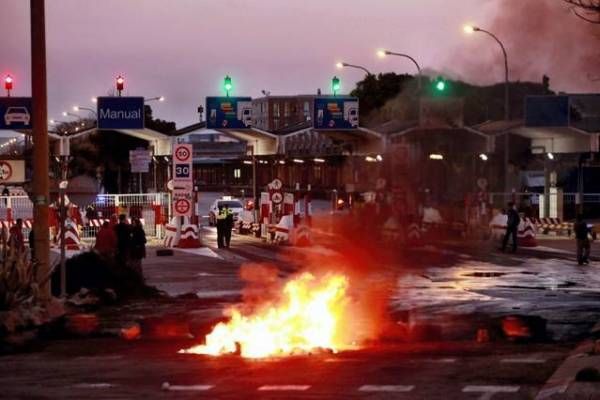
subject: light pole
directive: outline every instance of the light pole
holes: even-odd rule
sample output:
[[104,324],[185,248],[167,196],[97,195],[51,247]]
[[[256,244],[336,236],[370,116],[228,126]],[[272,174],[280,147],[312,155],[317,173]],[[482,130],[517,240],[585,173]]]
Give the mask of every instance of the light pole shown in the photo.
[[73,110],[76,112],[83,110],[87,111],[91,113],[97,118],[97,114],[96,110],[92,109],[93,108],[84,107],[76,105],[74,107],[73,105]]
[[379,50],[378,49],[377,54],[380,58],[385,58],[385,57],[390,55],[395,56],[406,58],[413,62],[413,63],[416,67],[418,72],[418,90],[419,94],[421,93],[421,89],[422,85],[421,80],[422,77],[421,72],[421,68],[417,61],[414,58],[407,54],[394,52],[387,50]]
[[351,64],[344,62],[338,62],[335,66],[339,69],[341,69],[345,67],[353,68],[363,70],[367,75],[368,76],[372,76],[373,74],[366,68],[362,66],[358,65]]
[[[505,74],[504,107],[504,121],[510,121],[509,86],[509,80],[508,57],[504,44],[499,39],[496,35],[486,30],[476,26],[466,25],[463,30],[469,34],[476,32],[482,32],[493,38],[501,48],[504,59]],[[505,188],[505,192],[509,192],[509,176],[508,172],[509,156],[509,133],[508,130],[505,134],[504,149],[504,158],[505,180],[504,184]]]

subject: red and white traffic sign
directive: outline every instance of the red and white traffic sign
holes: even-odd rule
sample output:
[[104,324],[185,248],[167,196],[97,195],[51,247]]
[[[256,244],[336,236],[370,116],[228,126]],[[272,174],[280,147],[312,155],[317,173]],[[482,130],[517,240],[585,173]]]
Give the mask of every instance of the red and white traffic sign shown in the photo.
[[0,161],[0,181],[9,181],[12,177],[13,174],[12,167],[9,162],[5,161]]
[[177,214],[182,215],[187,215],[191,209],[191,205],[188,199],[179,199],[175,201],[174,207]]
[[178,162],[191,162],[192,150],[192,145],[186,144],[176,144],[174,147],[174,152],[175,160]]
[[271,193],[271,201],[275,204],[277,205],[282,203],[284,198],[282,193],[278,191]]
[[174,216],[192,217],[192,193],[186,190],[175,190],[173,193],[173,212]]

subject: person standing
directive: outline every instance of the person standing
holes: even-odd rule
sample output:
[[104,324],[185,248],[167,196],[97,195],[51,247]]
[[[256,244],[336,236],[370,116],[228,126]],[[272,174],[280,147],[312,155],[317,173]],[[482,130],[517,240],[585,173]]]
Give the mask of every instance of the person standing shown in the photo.
[[143,277],[142,266],[142,259],[146,257],[146,249],[145,247],[147,242],[145,234],[143,227],[139,218],[133,218],[133,224],[131,232],[131,261],[130,261],[132,269],[142,277]]
[[117,240],[116,261],[120,267],[126,267],[129,257],[129,253],[131,242],[131,226],[127,223],[125,214],[120,214],[118,224],[114,227]]
[[218,206],[218,212],[216,217],[217,235],[217,240],[218,248],[223,248],[224,246],[224,239],[226,216],[222,206]]
[[517,249],[517,239],[518,227],[520,222],[520,218],[515,206],[514,202],[509,202],[507,212],[507,220],[506,231],[502,242],[502,246],[501,250],[504,252],[508,243],[510,237],[512,237],[512,252],[515,253]]
[[9,233],[9,246],[14,254],[20,254],[25,251],[24,236],[22,232],[23,226],[22,219],[19,218],[14,225],[10,228]]
[[579,265],[589,264],[590,246],[590,242],[589,235],[591,234],[591,230],[581,214],[577,214],[576,221],[574,227],[577,249],[577,259]]
[[224,245],[227,249],[228,248],[230,247],[231,237],[234,224],[233,213],[231,209],[230,210],[228,206],[225,206],[224,211],[225,215],[224,232]]
[[105,257],[110,259],[114,257],[117,247],[117,237],[114,229],[110,226],[109,222],[105,221],[101,227],[96,235],[96,242],[94,247],[97,252],[101,255]]

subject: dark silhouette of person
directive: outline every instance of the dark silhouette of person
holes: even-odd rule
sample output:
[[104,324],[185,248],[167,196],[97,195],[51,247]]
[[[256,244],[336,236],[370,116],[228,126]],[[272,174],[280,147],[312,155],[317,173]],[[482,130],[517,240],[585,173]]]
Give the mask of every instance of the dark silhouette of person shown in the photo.
[[222,206],[218,206],[218,212],[216,218],[217,236],[217,240],[218,248],[222,248],[225,247],[224,239],[226,219],[226,215]]
[[115,231],[117,239],[117,243],[116,260],[120,267],[125,267],[128,261],[131,242],[131,226],[127,223],[125,214],[121,214],[119,217],[119,222],[115,227]]
[[134,218],[132,221],[131,240],[131,244],[130,261],[132,269],[143,278],[142,265],[142,259],[146,257],[146,245],[147,241],[143,227],[139,218]]
[[520,218],[513,202],[508,203],[507,216],[507,221],[506,232],[503,238],[502,245],[502,251],[504,252],[508,243],[510,237],[512,237],[512,253],[516,252],[517,248],[517,239],[518,227],[520,222]]
[[574,229],[576,241],[577,249],[577,259],[579,265],[589,264],[590,247],[590,242],[589,235],[591,234],[591,230],[581,214],[578,214],[576,218],[576,222],[574,225]]

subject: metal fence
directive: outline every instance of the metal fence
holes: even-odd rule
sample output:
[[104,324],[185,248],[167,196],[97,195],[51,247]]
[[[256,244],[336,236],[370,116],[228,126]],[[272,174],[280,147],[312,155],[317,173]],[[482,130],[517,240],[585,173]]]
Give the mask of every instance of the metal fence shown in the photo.
[[[578,211],[582,212],[586,218],[600,218],[600,193],[583,193],[580,200],[578,193],[558,193],[550,193],[547,195],[549,204],[557,204],[559,217],[565,220],[569,220],[574,219]],[[508,201],[514,201],[521,210],[526,210],[534,217],[539,217],[540,213],[540,206],[544,204],[543,193],[516,192],[518,193],[490,193],[490,201],[493,207],[498,209],[505,208]]]
[[[99,194],[94,202],[85,206],[81,206],[70,211],[70,217],[80,225],[80,235],[81,239],[93,240],[102,223],[115,215],[125,214],[128,218],[140,218],[143,222],[146,235],[152,238],[162,238],[162,225],[169,219],[169,197],[167,193],[149,193],[145,194]],[[33,221],[33,204],[27,196],[5,196],[0,198],[0,221],[10,226],[15,220],[20,218],[26,221]],[[51,220],[59,218],[55,210],[53,219],[51,211]]]

